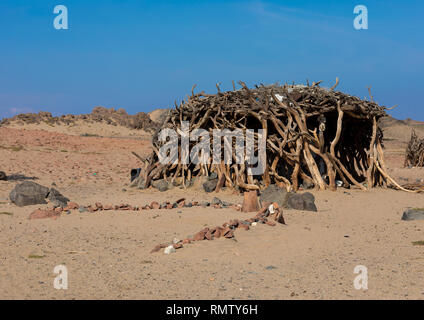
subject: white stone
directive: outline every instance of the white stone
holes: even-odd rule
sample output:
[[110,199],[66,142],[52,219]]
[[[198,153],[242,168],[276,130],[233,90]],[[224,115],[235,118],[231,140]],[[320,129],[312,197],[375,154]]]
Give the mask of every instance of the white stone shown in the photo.
[[171,245],[167,247],[164,249],[164,254],[168,254],[176,252],[175,248]]

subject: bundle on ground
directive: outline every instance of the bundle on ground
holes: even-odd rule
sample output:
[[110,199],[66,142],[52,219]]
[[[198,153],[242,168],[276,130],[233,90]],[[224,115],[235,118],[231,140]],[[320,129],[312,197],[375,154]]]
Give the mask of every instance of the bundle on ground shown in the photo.
[[405,153],[405,159],[404,166],[406,167],[410,166],[423,167],[424,165],[424,139],[419,139],[415,131],[413,129],[412,131],[410,141],[408,142]]

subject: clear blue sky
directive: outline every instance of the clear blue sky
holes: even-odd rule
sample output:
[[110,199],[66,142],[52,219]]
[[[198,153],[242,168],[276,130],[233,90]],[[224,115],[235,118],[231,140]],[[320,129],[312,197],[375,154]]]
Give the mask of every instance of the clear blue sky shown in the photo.
[[[256,83],[299,82],[324,80],[323,86],[331,86],[337,76],[341,81],[339,89],[361,97],[368,97],[367,87],[371,85],[374,98],[382,105],[400,105],[391,114],[396,117],[424,120],[423,90],[424,62],[424,5],[422,1],[241,1],[177,1],[45,0],[0,0],[0,118],[23,112],[49,111],[56,115],[70,113],[89,113],[94,106],[124,108],[130,113],[172,106],[175,99],[182,100],[196,82],[200,91],[216,92],[215,84],[220,81],[223,89],[231,89],[231,80],[243,80],[250,86]],[[67,6],[69,15],[69,30],[57,30],[53,28],[53,7],[60,4]],[[358,31],[353,28],[354,5],[365,4],[369,12],[369,29]]]

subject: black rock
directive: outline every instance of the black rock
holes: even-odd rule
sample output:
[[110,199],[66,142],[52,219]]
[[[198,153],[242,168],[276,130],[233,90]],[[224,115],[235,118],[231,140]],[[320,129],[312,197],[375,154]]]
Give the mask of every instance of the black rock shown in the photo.
[[412,209],[409,209],[404,212],[401,219],[406,221],[419,220],[424,220],[424,208],[416,208]]
[[45,199],[49,193],[49,188],[40,185],[34,182],[29,181],[25,181],[17,185],[11,192],[9,197],[12,202],[19,206],[25,206],[39,204],[46,204]]
[[286,205],[289,208],[297,210],[304,210],[304,200],[301,194],[293,193],[289,193],[287,198]]
[[284,207],[286,202],[287,193],[286,189],[281,188],[274,184],[270,184],[266,189],[261,192],[260,199],[261,203],[263,204],[266,202],[276,202],[280,207]]
[[302,210],[311,211],[317,211],[317,208],[315,204],[315,198],[311,193],[307,192],[306,192],[302,194],[302,196],[304,203],[304,209]]
[[285,206],[284,207],[291,209],[307,211],[312,211],[316,212],[317,208],[315,204],[315,198],[311,193],[307,192],[302,194],[292,192],[287,194]]
[[152,182],[152,186],[162,192],[169,190],[171,187],[169,183],[163,179],[162,179],[160,180],[159,180]]
[[52,204],[56,207],[60,207],[63,208],[67,206],[67,204],[70,200],[62,195],[60,192],[53,188],[51,188],[47,197]]
[[216,204],[221,205],[224,203],[219,199],[220,198],[214,197],[211,203],[213,205],[218,205]]
[[216,188],[217,184],[217,180],[210,180],[203,183],[203,185],[204,191],[210,193],[208,192],[213,192]]
[[0,182],[2,180],[6,181],[7,179],[7,177],[5,173],[6,172],[0,171]]

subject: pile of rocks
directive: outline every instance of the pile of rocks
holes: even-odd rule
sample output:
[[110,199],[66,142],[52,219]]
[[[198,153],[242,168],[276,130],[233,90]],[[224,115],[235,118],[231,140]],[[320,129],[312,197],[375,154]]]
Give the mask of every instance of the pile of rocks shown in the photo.
[[277,223],[285,224],[283,213],[278,204],[274,202],[275,203],[264,203],[264,207],[253,217],[245,220],[241,220],[235,219],[225,223],[221,226],[217,226],[210,228],[208,227],[204,228],[192,236],[187,237],[183,240],[174,240],[172,244],[166,243],[160,244],[154,247],[151,252],[152,253],[160,251],[161,249],[165,249],[164,253],[168,254],[172,251],[171,247],[174,249],[181,249],[185,244],[189,244],[195,241],[212,240],[217,239],[222,237],[228,239],[234,238],[236,229],[240,229],[249,230],[251,226],[255,226],[259,223],[268,225],[269,226],[276,226]]

